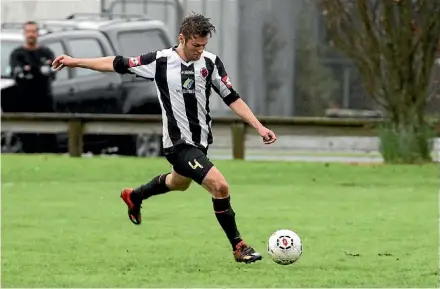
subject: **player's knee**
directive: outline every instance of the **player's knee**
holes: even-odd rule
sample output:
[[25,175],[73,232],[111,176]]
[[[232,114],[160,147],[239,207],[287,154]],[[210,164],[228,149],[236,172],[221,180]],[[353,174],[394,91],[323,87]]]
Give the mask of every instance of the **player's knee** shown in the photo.
[[215,180],[212,184],[211,188],[211,192],[215,198],[225,198],[229,196],[229,187],[227,182],[225,181],[227,180]]
[[227,198],[229,195],[229,186],[226,180],[217,168],[213,167],[212,167],[207,174],[202,183],[202,185],[205,189],[209,191],[214,198]]

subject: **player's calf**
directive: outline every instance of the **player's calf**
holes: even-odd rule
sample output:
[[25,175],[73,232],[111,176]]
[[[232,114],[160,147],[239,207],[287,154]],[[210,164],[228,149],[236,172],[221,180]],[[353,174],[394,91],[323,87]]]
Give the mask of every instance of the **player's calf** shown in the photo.
[[184,191],[188,189],[191,183],[191,179],[181,176],[174,171],[170,173],[162,174],[153,178],[150,182],[138,187],[134,191],[135,196],[140,196],[141,200],[144,200],[156,195],[159,195],[167,193],[171,191]]
[[243,241],[237,228],[235,217],[235,213],[230,203],[230,196],[222,199],[213,198],[213,205],[216,217],[218,221],[225,233],[232,247],[234,257],[237,262],[252,263],[262,259],[262,255],[257,252]]
[[152,196],[157,195],[164,194],[172,190],[166,185],[166,179],[169,174],[170,173],[165,173],[167,174],[162,174],[155,177],[149,182],[145,184],[140,186],[133,191],[134,197],[140,198],[142,200],[148,199]]
[[229,188],[227,183],[224,177],[216,167],[212,167],[202,182],[202,186],[210,192],[212,196],[213,207],[216,217],[218,221],[225,233],[232,246],[232,249],[235,250],[237,246],[242,240],[235,221],[235,213],[231,206],[230,201]]
[[141,207],[142,201],[151,197],[155,195],[159,195],[164,194],[171,191],[178,190],[186,190],[189,186],[191,182],[177,176],[174,171],[173,173],[162,174],[153,178],[150,182],[140,186],[134,190],[130,188],[124,189],[121,193],[121,198],[126,204],[128,208],[128,217],[134,224],[139,225],[141,224]]
[[235,217],[235,213],[231,205],[230,198],[229,187],[226,180],[219,170],[215,167],[212,167],[207,174],[202,183],[202,186],[210,192],[212,196],[213,207],[217,220],[224,231],[232,247],[235,260],[239,262],[251,263],[262,259],[262,255],[257,252],[243,241],[237,228]]
[[237,245],[242,241],[239,231],[238,231],[235,219],[235,213],[230,203],[230,195],[226,198],[222,199],[214,198],[212,199],[214,212],[217,219],[219,223],[226,235],[231,245],[233,250],[235,250]]

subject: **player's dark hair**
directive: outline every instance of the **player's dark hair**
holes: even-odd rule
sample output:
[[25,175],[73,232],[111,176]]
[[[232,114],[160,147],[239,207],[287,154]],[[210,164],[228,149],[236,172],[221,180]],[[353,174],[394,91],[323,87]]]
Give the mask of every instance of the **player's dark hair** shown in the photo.
[[200,14],[193,13],[185,18],[182,22],[180,28],[180,33],[186,38],[184,39],[189,39],[195,36],[200,37],[204,37],[208,36],[212,37],[212,34],[216,32],[215,26],[210,23],[210,19]]
[[27,26],[28,25],[36,25],[38,29],[38,25],[36,21],[27,21],[23,24],[23,28]]

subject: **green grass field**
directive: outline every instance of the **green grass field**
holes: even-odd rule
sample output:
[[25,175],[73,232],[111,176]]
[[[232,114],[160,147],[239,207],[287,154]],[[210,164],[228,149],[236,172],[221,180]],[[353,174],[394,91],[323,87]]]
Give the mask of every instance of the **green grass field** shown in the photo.
[[[438,169],[436,165],[412,166],[362,166],[338,164],[314,164],[263,162],[220,161],[216,162],[230,183],[233,205],[241,233],[249,243],[262,252],[264,257],[262,262],[248,265],[234,263],[228,242],[213,213],[211,199],[207,192],[195,185],[185,192],[174,192],[148,200],[143,206],[143,225],[135,226],[128,220],[125,206],[119,196],[120,188],[134,186],[148,181],[154,176],[170,169],[165,159],[97,158],[72,159],[64,156],[20,156],[2,155],[2,287],[259,287],[438,287]],[[271,261],[266,254],[266,242],[271,232],[281,228],[293,229],[302,237],[304,252],[300,262],[289,266],[280,266]]]

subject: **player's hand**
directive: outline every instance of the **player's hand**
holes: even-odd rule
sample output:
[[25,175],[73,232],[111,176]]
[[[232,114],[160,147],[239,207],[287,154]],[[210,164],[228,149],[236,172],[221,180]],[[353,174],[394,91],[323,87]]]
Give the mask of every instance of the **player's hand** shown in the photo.
[[275,142],[277,138],[274,132],[270,130],[265,127],[263,127],[259,129],[258,132],[263,139],[263,142],[266,144],[270,144]]
[[58,56],[52,63],[52,67],[58,71],[65,67],[75,67],[75,59],[67,55],[60,55],[62,56]]

